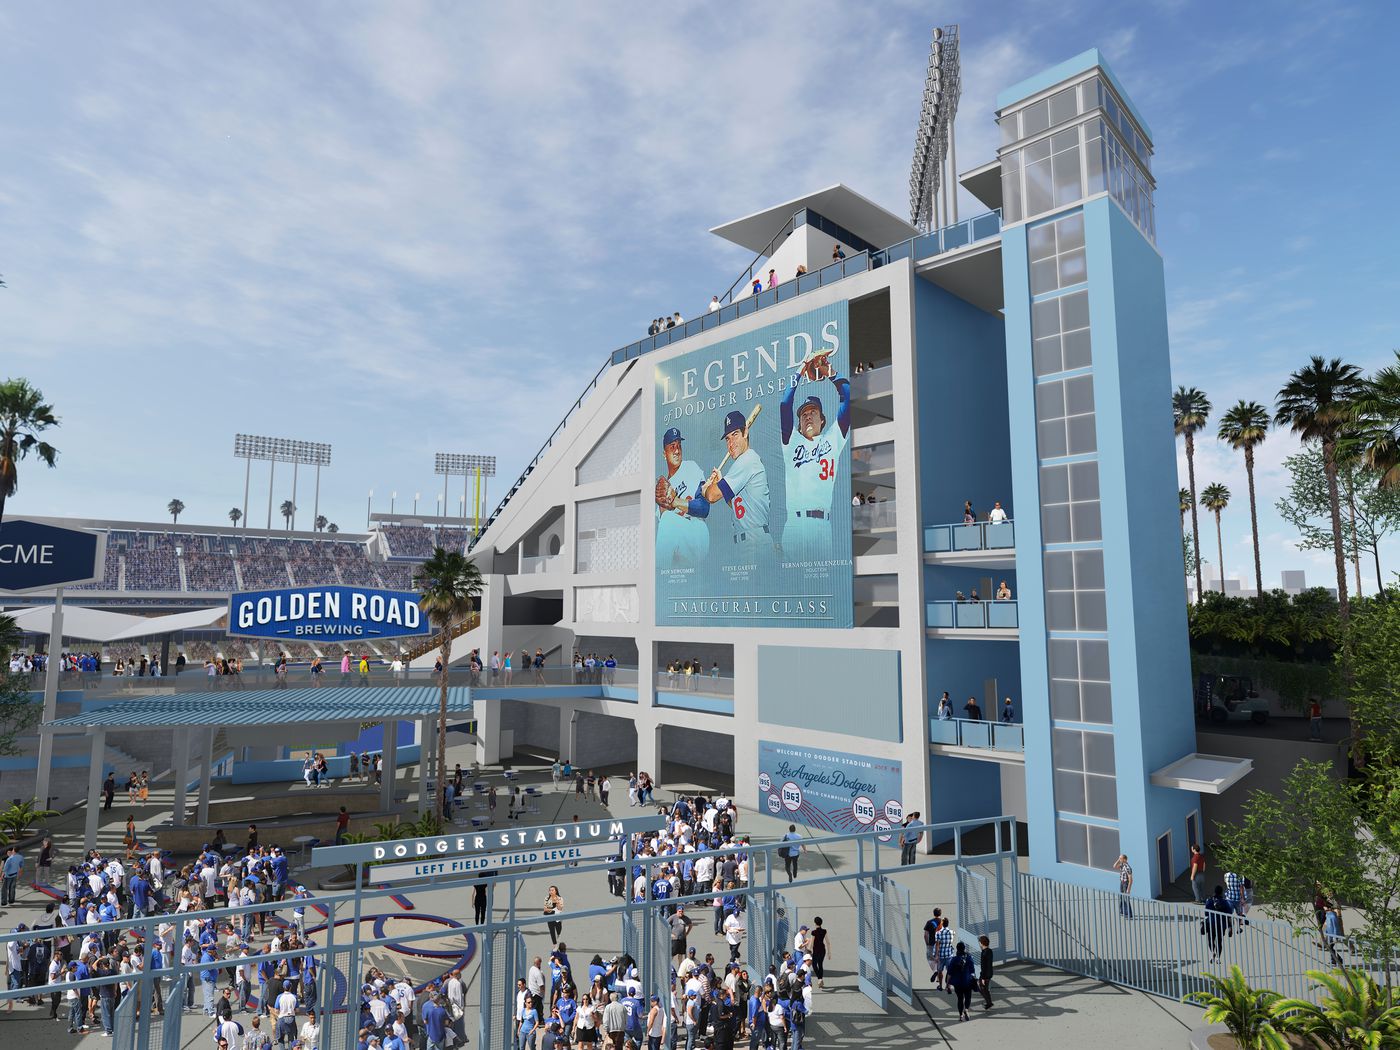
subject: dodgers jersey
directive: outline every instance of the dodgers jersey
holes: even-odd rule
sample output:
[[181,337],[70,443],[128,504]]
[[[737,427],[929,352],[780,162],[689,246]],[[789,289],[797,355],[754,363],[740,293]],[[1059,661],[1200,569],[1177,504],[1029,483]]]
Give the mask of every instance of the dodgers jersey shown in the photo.
[[[677,503],[687,503],[692,498],[699,495],[705,476],[698,464],[691,460],[682,460],[675,473],[667,479],[676,492]],[[661,507],[655,507],[658,518],[662,512]]]
[[785,469],[786,501],[789,511],[820,510],[830,514],[840,458],[849,439],[838,421],[833,420],[821,433],[809,441],[794,428],[787,446]]
[[726,474],[719,482],[719,488],[733,512],[733,531],[737,535],[765,527],[769,524],[770,510],[770,495],[765,466],[758,455],[751,447],[733,461]]

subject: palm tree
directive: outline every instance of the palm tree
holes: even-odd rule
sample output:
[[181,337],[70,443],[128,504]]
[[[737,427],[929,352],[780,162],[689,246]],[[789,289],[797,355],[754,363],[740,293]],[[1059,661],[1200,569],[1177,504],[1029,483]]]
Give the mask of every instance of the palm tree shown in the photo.
[[289,530],[291,526],[291,521],[296,509],[291,500],[284,500],[279,507],[279,512],[284,519],[284,523]]
[[445,818],[441,785],[445,764],[449,667],[454,628],[469,616],[484,584],[480,571],[461,551],[450,551],[438,546],[432,556],[420,566],[414,577],[414,583],[420,594],[419,605],[429,622],[440,631],[440,654],[443,671],[439,676],[440,690],[436,766],[439,789],[435,810]]
[[1366,385],[1358,368],[1337,358],[1326,361],[1321,356],[1313,356],[1307,366],[1293,373],[1279,392],[1276,401],[1275,424],[1288,427],[1303,440],[1318,440],[1322,447],[1324,472],[1328,489],[1341,627],[1345,629],[1349,623],[1350,606],[1347,591],[1337,470],[1338,441],[1345,427],[1355,416],[1357,403],[1365,392]]
[[339,532],[339,528],[337,524],[331,523],[325,528],[329,533],[334,534]]
[[1365,389],[1356,402],[1357,417],[1354,434],[1348,443],[1353,443],[1360,449],[1368,466],[1381,472],[1380,486],[1387,488],[1400,486],[1400,350],[1396,350],[1397,363],[1378,370],[1366,383]]
[[184,511],[185,507],[182,501],[177,498],[170,501],[167,505],[167,512],[171,514],[173,523],[178,523],[178,515]]
[[1194,433],[1205,427],[1212,406],[1206,395],[1199,388],[1179,386],[1172,397],[1175,433],[1184,437],[1188,466],[1188,480],[1191,503],[1190,508],[1197,592],[1197,601],[1201,600],[1203,593],[1200,564],[1200,549],[1194,469]]
[[1186,514],[1194,504],[1194,500],[1189,490],[1185,488],[1179,488],[1179,507],[1181,522],[1181,530],[1184,534],[1185,528],[1185,518]]
[[46,429],[59,425],[52,406],[44,402],[42,394],[24,379],[12,379],[0,383],[0,522],[3,518],[6,499],[17,491],[17,462],[32,452],[52,469],[58,451],[39,437]]
[[238,508],[231,508],[228,513],[228,517],[232,524],[236,527],[243,516],[241,510]]
[[1228,504],[1231,495],[1227,487],[1222,484],[1215,483],[1206,487],[1201,496],[1201,503],[1208,510],[1214,513],[1217,525],[1217,536],[1220,579],[1220,593],[1225,594],[1225,578],[1223,562],[1223,543],[1221,531],[1221,514]]
[[328,518],[324,515],[318,515],[314,521],[314,527],[315,531],[323,531],[326,529],[328,522]]
[[1256,594],[1263,595],[1259,534],[1257,520],[1254,469],[1254,448],[1265,440],[1271,421],[1267,408],[1258,403],[1241,400],[1221,417],[1218,432],[1219,439],[1228,442],[1232,448],[1243,451],[1247,474],[1254,561],[1256,576]]

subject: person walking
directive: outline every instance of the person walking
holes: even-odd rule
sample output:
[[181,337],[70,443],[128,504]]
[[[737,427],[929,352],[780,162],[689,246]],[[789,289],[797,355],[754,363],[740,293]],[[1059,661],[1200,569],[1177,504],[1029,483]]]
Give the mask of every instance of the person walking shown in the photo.
[[1129,919],[1133,918],[1133,914],[1130,899],[1133,882],[1133,871],[1126,854],[1121,854],[1113,864],[1113,869],[1118,871],[1120,887],[1120,914],[1124,917]]
[[790,824],[787,832],[781,837],[783,841],[791,844],[779,850],[783,857],[787,878],[790,883],[794,881],[798,872],[798,863],[800,854],[806,851],[806,846],[801,844],[802,836],[796,832],[795,825]]
[[1224,936],[1233,936],[1233,923],[1231,918],[1234,909],[1224,894],[1223,888],[1217,884],[1214,895],[1205,901],[1205,913],[1200,928],[1207,941],[1211,963],[1219,962],[1222,954]]
[[944,989],[952,991],[952,986],[947,981],[947,968],[955,954],[955,945],[949,919],[945,916],[941,919],[938,930],[934,935],[934,943],[936,951],[936,966],[935,979],[940,990]]
[[990,945],[990,941],[988,935],[981,935],[979,939],[980,951],[979,978],[978,986],[984,999],[984,1010],[990,1009],[993,1003],[990,991],[994,967],[993,950]]
[[544,904],[543,914],[548,917],[548,931],[551,942],[557,945],[562,935],[562,921],[556,917],[564,912],[564,903],[556,885],[550,885]]
[[1322,709],[1319,701],[1315,698],[1310,701],[1308,714],[1309,722],[1309,741],[1322,742]]
[[479,925],[485,924],[488,907],[488,894],[486,882],[479,882],[474,885],[473,890],[474,924]]
[[1206,858],[1198,844],[1192,843],[1190,847],[1190,853],[1189,876],[1194,902],[1200,904],[1204,903],[1205,898]]
[[970,1006],[973,989],[976,983],[976,966],[968,952],[964,942],[959,941],[956,945],[954,955],[948,962],[946,969],[948,982],[954,991],[960,1020],[969,1021],[968,1009]]
[[822,917],[818,916],[813,919],[813,927],[811,931],[811,951],[812,975],[816,980],[819,988],[824,988],[824,964],[830,953],[829,932],[823,925]]
[[0,884],[0,907],[6,907],[13,906],[16,902],[17,889],[19,878],[23,868],[24,859],[22,854],[16,846],[11,846],[7,849],[3,865],[0,869],[0,876],[4,876]]

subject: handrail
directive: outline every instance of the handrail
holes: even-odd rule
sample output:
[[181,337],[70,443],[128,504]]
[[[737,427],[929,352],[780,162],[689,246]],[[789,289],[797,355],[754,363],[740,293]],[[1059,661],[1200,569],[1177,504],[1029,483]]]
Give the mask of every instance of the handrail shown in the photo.
[[[972,719],[962,718],[939,719],[935,713],[930,715],[929,728],[930,743],[994,750],[1014,750],[1024,752],[1024,728],[1021,722],[1006,723],[997,718]],[[939,730],[940,726],[949,727],[945,730]]]
[[479,525],[467,547],[471,552],[551,446],[553,442],[607,370],[694,334],[712,329],[755,311],[845,278],[907,257],[924,258],[1000,234],[1001,211],[997,209],[873,252],[865,251],[793,278],[761,293],[726,305],[717,311],[708,311],[691,320],[613,351],[543,445],[484,522]]
[[781,239],[791,234],[796,227],[796,219],[799,212],[793,214],[779,230],[765,247],[754,258],[750,263],[744,276],[737,278],[720,298],[721,305],[726,305],[732,302],[735,289],[741,284],[745,284],[751,280],[755,265],[762,259],[770,257],[775,244]]
[[1014,519],[1008,517],[998,522],[985,521],[942,523],[924,526],[924,552],[935,554],[950,553],[1015,550]]

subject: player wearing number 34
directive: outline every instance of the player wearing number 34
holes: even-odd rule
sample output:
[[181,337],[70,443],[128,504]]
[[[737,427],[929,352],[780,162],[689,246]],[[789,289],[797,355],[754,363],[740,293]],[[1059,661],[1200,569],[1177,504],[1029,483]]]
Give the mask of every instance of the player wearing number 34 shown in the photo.
[[805,561],[819,560],[830,557],[833,495],[836,487],[838,466],[850,434],[850,381],[836,375],[828,354],[817,354],[802,363],[799,370],[803,377],[813,382],[828,378],[838,390],[839,404],[835,421],[829,425],[820,398],[815,394],[808,395],[797,410],[795,431],[793,406],[798,383],[790,384],[784,392],[780,413],[782,442],[785,450],[785,498],[787,510],[781,539],[785,557]]

